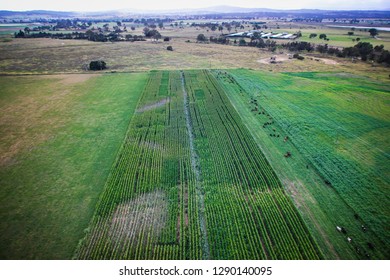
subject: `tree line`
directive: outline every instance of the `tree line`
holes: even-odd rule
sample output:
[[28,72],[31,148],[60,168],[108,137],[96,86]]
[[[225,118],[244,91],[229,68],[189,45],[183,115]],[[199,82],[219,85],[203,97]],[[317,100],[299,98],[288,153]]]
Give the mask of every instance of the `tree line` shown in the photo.
[[355,45],[351,47],[340,48],[327,46],[329,44],[319,45],[315,45],[308,42],[290,42],[286,44],[282,44],[282,47],[291,51],[299,52],[304,51],[310,52],[315,50],[321,53],[335,56],[343,58],[359,58],[363,61],[373,61],[382,64],[390,65],[390,52],[387,50],[385,50],[383,45],[378,45],[374,47],[371,43],[367,42],[359,42]]
[[[271,51],[274,51],[278,48],[286,49],[292,52],[310,52],[314,51],[343,58],[359,58],[363,61],[371,61],[390,66],[390,52],[384,49],[384,45],[374,46],[368,42],[359,42],[352,47],[339,48],[335,47],[331,47],[327,44],[322,44],[316,45],[312,43],[303,41],[296,41],[279,44],[272,40],[264,40],[261,38],[253,38],[248,42],[242,38],[237,43],[237,39],[233,41],[234,45],[255,47],[264,49],[265,48]],[[229,39],[222,35],[218,37],[211,36],[208,41],[219,44],[226,44],[228,45],[232,43]],[[204,34],[200,34],[196,37],[198,42],[206,42],[208,40]]]
[[126,36],[122,36],[115,32],[111,32],[107,34],[96,32],[89,30],[86,32],[57,33],[42,32],[34,33],[27,33],[21,30],[13,35],[16,38],[44,38],[61,39],[65,39],[86,40],[98,42],[117,41],[145,41],[145,36],[127,34]]

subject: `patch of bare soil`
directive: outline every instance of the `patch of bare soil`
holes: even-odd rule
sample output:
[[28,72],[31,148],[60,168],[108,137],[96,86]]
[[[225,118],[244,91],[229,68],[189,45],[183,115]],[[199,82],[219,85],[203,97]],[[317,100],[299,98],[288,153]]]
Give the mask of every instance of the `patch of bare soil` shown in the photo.
[[5,150],[2,150],[2,152],[0,156],[0,165],[1,167],[10,166],[16,163],[15,156],[19,151],[21,148],[22,142],[19,140],[18,140],[15,142]]
[[97,77],[101,75],[102,74],[61,74],[57,75],[53,75],[53,78],[59,78],[61,83],[65,84],[66,85],[71,85],[81,83],[86,81],[93,77]]
[[325,58],[314,57],[311,56],[307,58],[315,61],[322,62],[327,65],[336,65],[340,64],[336,61],[331,59]]
[[137,113],[140,113],[151,110],[164,106],[166,103],[170,101],[169,98],[165,98],[157,102],[150,104],[144,106],[138,109],[137,108]]
[[140,196],[130,201],[118,205],[109,223],[109,231],[108,233],[115,247],[119,244],[135,244],[144,237],[151,236],[157,237],[165,226],[168,216],[168,200],[164,192],[160,190],[157,190],[152,192],[140,195]]
[[289,57],[286,55],[274,55],[276,56],[272,56],[268,57],[258,60],[259,63],[266,64],[275,64],[282,63],[289,60]]

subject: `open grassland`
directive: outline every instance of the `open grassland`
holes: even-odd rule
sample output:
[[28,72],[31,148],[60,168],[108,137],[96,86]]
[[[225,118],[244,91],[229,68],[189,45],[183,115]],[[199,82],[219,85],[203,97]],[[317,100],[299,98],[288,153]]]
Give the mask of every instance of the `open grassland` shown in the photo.
[[[294,73],[278,74],[241,70],[215,71],[215,75],[222,84],[229,97],[265,154],[301,212],[322,248],[326,248],[325,255],[330,257],[335,254],[342,258],[388,258],[389,238],[389,147],[388,137],[390,129],[389,100],[389,83],[379,83],[373,80],[343,73]],[[346,235],[337,231],[336,226],[344,227],[348,231]],[[293,154],[288,159],[283,156],[289,151]],[[347,243],[347,237],[351,237],[353,242]],[[369,242],[376,248],[370,249]],[[289,140],[284,141],[287,135]]]
[[93,219],[76,257],[83,259],[322,259],[322,253],[277,177],[215,78],[207,71],[164,72],[152,72],[129,129],[100,199]]
[[[255,48],[230,45],[219,45],[212,43],[196,43],[196,38],[199,33],[203,33],[207,36],[219,36],[222,32],[214,32],[192,27],[178,28],[167,27],[160,31],[163,37],[168,36],[172,39],[169,43],[161,40],[156,43],[151,41],[139,42],[125,42],[105,43],[80,40],[34,39],[16,39],[0,41],[0,73],[5,74],[64,73],[86,73],[86,67],[91,60],[101,59],[108,63],[109,71],[125,72],[132,71],[191,69],[203,69],[207,68],[220,69],[246,68],[276,72],[327,71],[351,72],[360,75],[365,75],[381,79],[389,79],[389,71],[382,67],[373,67],[368,63],[359,62],[353,63],[348,59],[342,59],[334,57],[327,57],[321,58],[319,54],[310,54],[310,56],[318,59],[299,61],[295,59],[288,59],[288,52],[284,50],[279,50],[274,53]],[[278,63],[274,64],[269,63],[270,56],[276,56]],[[131,34],[142,34],[141,27]],[[167,51],[167,46],[172,46],[174,51]]]
[[70,259],[90,220],[95,204],[107,178],[112,163],[126,131],[145,83],[147,73],[139,74],[93,75],[61,75],[37,76],[0,77],[0,153],[1,157],[0,166],[0,259]]
[[[316,44],[328,44],[329,46],[342,47],[351,47],[357,44],[356,39],[360,37],[360,42],[370,42],[373,46],[380,45],[384,45],[385,50],[390,50],[390,32],[379,31],[379,35],[375,38],[371,37],[368,31],[362,31],[359,29],[354,30],[356,31],[351,31],[351,29],[345,28],[331,28],[324,26],[326,27],[318,27],[315,29],[302,29],[302,37],[298,40],[310,42]],[[330,41],[325,41],[319,38],[319,34],[326,34]],[[317,37],[309,39],[309,35],[313,33],[317,34]],[[354,32],[354,35],[348,35],[348,32]],[[355,39],[355,41],[352,40]]]
[[[267,28],[261,31],[278,33],[283,32],[294,33],[301,30],[302,37],[298,40],[310,42],[317,44],[322,44],[326,43],[331,46],[340,47],[349,47],[354,45],[358,42],[351,40],[358,38],[363,42],[369,42],[374,45],[384,45],[385,49],[390,50],[390,32],[386,31],[379,31],[379,35],[374,38],[369,35],[368,28],[361,28],[357,27],[353,29],[347,27],[343,28],[336,27],[332,27],[333,23],[307,23],[289,22],[274,20],[264,19],[262,21],[266,22]],[[187,40],[195,41],[198,34],[203,33],[208,37],[212,36],[217,37],[223,34],[228,34],[229,32],[226,28],[222,31],[213,31],[207,28],[197,27],[191,27],[192,22],[201,23],[207,23],[211,20],[187,20],[189,21],[178,22],[179,26],[172,27],[166,23],[163,29],[158,29],[161,34],[175,39],[180,38]],[[32,28],[41,24],[28,23],[30,24],[0,24],[0,37],[11,37],[14,33],[27,27]],[[142,30],[144,28],[143,24],[126,23],[128,30],[127,34],[139,35],[143,35]],[[237,29],[233,28],[230,33],[252,30],[253,25],[243,23],[244,29]],[[118,24],[115,22],[102,22],[91,26],[97,28],[101,28],[107,23],[111,29]],[[319,34],[326,34],[330,40],[326,41],[319,39]],[[74,32],[70,30],[62,30],[60,31],[45,31],[52,33],[60,32],[65,33]],[[316,38],[308,38],[311,33],[317,34]],[[237,21],[236,18],[231,20],[224,20],[222,22]],[[130,30],[131,25],[137,28],[134,31]],[[287,41],[278,39],[277,41],[281,43]],[[354,32],[354,35],[348,35],[348,32]],[[81,30],[74,30],[79,32]]]

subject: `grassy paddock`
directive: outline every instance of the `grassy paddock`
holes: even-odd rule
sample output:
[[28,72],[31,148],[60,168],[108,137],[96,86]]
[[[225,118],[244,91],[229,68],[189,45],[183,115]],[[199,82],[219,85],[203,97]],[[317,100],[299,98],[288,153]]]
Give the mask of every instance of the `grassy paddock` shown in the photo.
[[[388,72],[382,67],[373,67],[368,63],[358,62],[353,64],[350,59],[340,59],[336,57],[329,57],[327,61],[323,60],[307,59],[300,61],[293,59],[288,59],[288,52],[284,50],[279,50],[274,53],[259,49],[250,47],[229,46],[204,43],[196,43],[197,34],[203,33],[208,38],[212,36],[219,37],[222,32],[186,26],[183,28],[179,28],[167,26],[160,31],[163,37],[170,37],[172,41],[166,42],[160,41],[156,43],[151,41],[141,42],[125,42],[105,43],[80,40],[34,39],[14,39],[10,42],[0,42],[0,72],[5,74],[36,73],[85,73],[85,67],[91,60],[102,59],[106,61],[110,71],[146,71],[150,70],[203,69],[207,68],[218,69],[248,68],[276,72],[325,71],[352,71],[360,75],[368,75],[382,79],[389,79]],[[344,46],[354,45],[345,30],[333,29],[317,29],[321,27],[307,25],[303,26],[296,25],[290,29],[286,26],[280,25],[281,29],[271,29],[276,32],[283,31],[291,32],[297,31],[301,28],[304,40],[312,32],[319,34],[325,32],[331,39],[329,45],[339,36],[338,42],[343,42]],[[375,40],[374,45],[385,43],[388,34],[382,31],[380,40],[367,38],[361,36],[362,40]],[[272,56],[277,56],[277,64],[270,64],[268,60]],[[128,32],[132,34],[142,35],[142,28],[138,27],[135,31]],[[325,43],[318,39],[306,39],[310,42],[317,43]],[[167,46],[173,46],[173,52],[167,50]],[[279,43],[288,41],[279,39]],[[315,52],[312,56],[320,56]]]
[[[279,29],[276,28],[276,21],[270,25],[274,27],[269,30],[277,33],[282,32],[295,33],[293,32],[301,31],[302,37],[297,40],[304,41],[316,44],[328,44],[329,46],[342,47],[350,47],[355,45],[359,42],[356,42],[356,38],[360,38],[360,42],[370,42],[373,46],[380,45],[384,45],[384,49],[390,50],[390,32],[383,31],[379,31],[379,35],[375,38],[371,37],[367,29],[355,28],[355,30],[351,30],[351,28],[342,28],[330,27],[331,23],[327,24],[303,24],[295,23],[291,24],[278,22]],[[330,41],[326,41],[322,39],[318,39],[320,34],[326,34]],[[313,38],[308,37],[313,33],[317,34],[317,36]],[[348,35],[348,32],[354,32],[354,35]],[[279,42],[283,42],[287,40],[277,40]],[[355,38],[355,42],[351,40]]]
[[1,110],[0,121],[0,152],[1,156],[0,183],[0,259],[70,259],[92,215],[94,207],[133,113],[148,73],[138,74],[94,75],[67,75],[8,77],[0,77],[0,106]]

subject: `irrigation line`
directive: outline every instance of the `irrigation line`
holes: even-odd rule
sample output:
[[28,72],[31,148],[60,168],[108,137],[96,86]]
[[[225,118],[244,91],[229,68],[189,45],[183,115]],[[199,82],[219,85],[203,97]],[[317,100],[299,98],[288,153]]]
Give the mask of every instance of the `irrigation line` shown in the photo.
[[188,95],[185,86],[185,80],[183,72],[181,70],[181,79],[183,95],[184,105],[184,110],[186,121],[187,133],[188,133],[190,149],[191,159],[191,163],[192,169],[195,174],[195,187],[198,200],[198,212],[200,227],[200,229],[202,236],[203,259],[210,259],[210,253],[208,241],[206,224],[205,215],[204,211],[205,211],[204,199],[203,190],[201,179],[201,174],[199,166],[199,158],[195,149],[194,144],[194,138],[192,122],[190,114]]

